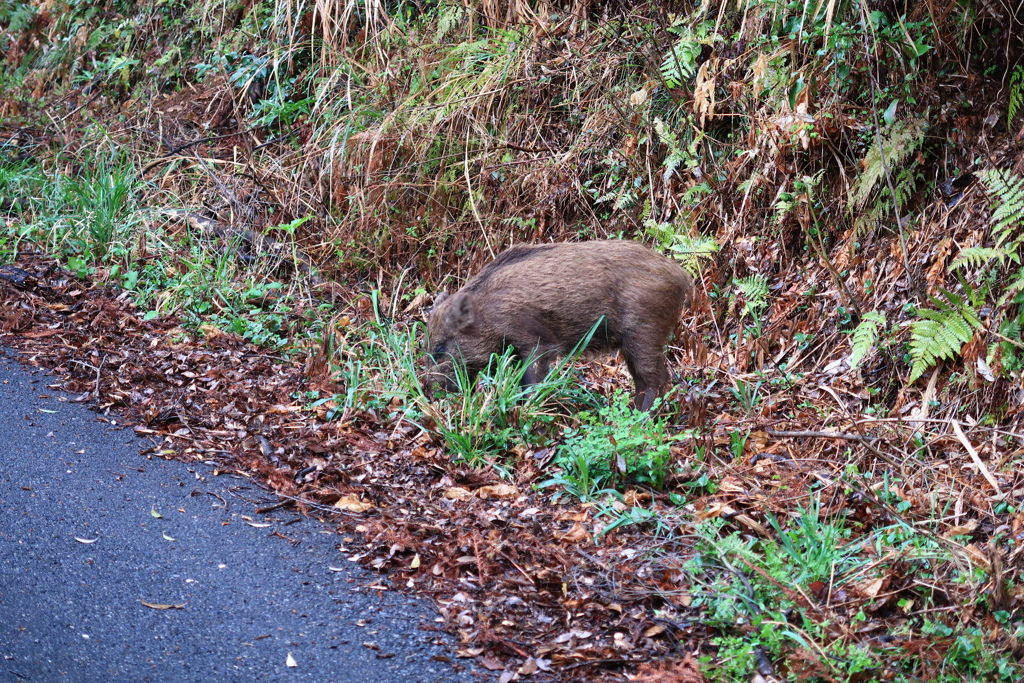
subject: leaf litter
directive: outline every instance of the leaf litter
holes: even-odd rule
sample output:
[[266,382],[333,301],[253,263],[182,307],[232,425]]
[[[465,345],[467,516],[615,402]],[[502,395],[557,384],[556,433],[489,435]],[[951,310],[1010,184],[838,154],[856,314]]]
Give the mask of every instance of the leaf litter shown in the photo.
[[[3,343],[19,348],[27,361],[54,370],[68,393],[92,395],[93,408],[105,416],[116,410],[138,424],[135,432],[149,439],[148,455],[215,463],[215,472],[240,474],[282,496],[282,504],[338,524],[341,533],[359,535],[344,542],[348,557],[381,573],[377,589],[407,589],[434,598],[445,628],[459,636],[458,658],[472,658],[508,680],[600,680],[614,672],[632,681],[703,681],[695,660],[713,633],[704,623],[683,565],[696,551],[695,523],[714,519],[751,537],[771,538],[772,515],[791,515],[787,501],[802,490],[824,489],[823,505],[844,507],[858,524],[912,523],[916,510],[929,511],[937,489],[957,503],[951,514],[957,523],[936,539],[959,558],[990,570],[1016,562],[1020,552],[1007,557],[994,547],[955,540],[1004,518],[1015,530],[1024,525],[1022,516],[993,513],[1000,491],[1024,491],[1020,472],[986,465],[975,450],[991,454],[998,430],[979,443],[977,425],[953,421],[953,436],[926,431],[938,418],[923,418],[914,424],[945,457],[928,465],[930,489],[914,488],[921,459],[898,446],[899,421],[866,418],[857,410],[865,391],[854,375],[834,375],[825,355],[811,361],[820,371],[789,394],[778,394],[768,410],[750,418],[727,408],[720,397],[707,441],[725,448],[739,429],[749,432],[736,459],[696,461],[680,452],[681,459],[718,482],[713,493],[694,497],[685,511],[672,507],[663,495],[629,490],[626,498],[654,506],[680,533],[653,537],[638,527],[621,527],[605,535],[593,505],[555,505],[532,489],[539,471],[504,483],[491,472],[463,472],[446,460],[443,449],[426,447],[414,430],[364,419],[329,423],[291,398],[307,385],[302,363],[273,356],[227,333],[205,340],[192,339],[171,320],[144,321],[116,292],[75,280],[45,256],[22,252],[18,263],[41,283],[31,291],[5,291],[0,313],[8,321],[18,312],[17,334],[5,333]],[[840,614],[870,606],[874,629],[886,631],[900,597],[914,594],[910,577],[865,575],[837,590],[823,582],[781,587],[796,605],[841,624]],[[896,466],[903,482],[886,501],[872,487],[835,489],[852,446],[858,448],[860,467]],[[838,405],[846,422],[819,423],[814,404]],[[948,609],[970,609],[971,598],[944,584]],[[860,549],[880,565],[892,560],[893,548]],[[803,429],[775,417],[786,403]],[[184,607],[139,601],[154,610]],[[821,663],[789,662],[816,672]],[[297,476],[313,465],[315,477]],[[744,572],[764,572],[749,563]]]

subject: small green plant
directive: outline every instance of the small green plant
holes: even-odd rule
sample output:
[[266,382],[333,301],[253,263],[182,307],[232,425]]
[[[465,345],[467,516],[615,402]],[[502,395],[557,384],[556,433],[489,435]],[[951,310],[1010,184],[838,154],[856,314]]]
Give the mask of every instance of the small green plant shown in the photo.
[[612,506],[600,506],[598,517],[609,517],[611,521],[595,534],[595,539],[599,539],[614,530],[631,526],[653,526],[655,535],[660,536],[668,531],[668,527],[657,511],[637,506],[633,506],[623,510],[620,503],[616,503],[618,507]]
[[763,383],[759,378],[756,382],[748,381],[740,378],[736,378],[734,387],[730,388],[730,391],[739,406],[748,417],[754,416],[757,410],[762,398],[759,393]]
[[668,153],[662,164],[664,168],[662,175],[664,180],[668,181],[678,167],[691,168],[696,167],[699,162],[699,144],[701,140],[701,134],[691,134],[689,143],[684,146],[676,132],[660,118],[655,118],[654,123],[656,133],[659,139],[668,149]]
[[455,419],[438,425],[438,431],[457,461],[463,461],[475,467],[489,462],[505,473],[496,459],[508,451],[516,434],[516,417],[509,409],[521,395],[522,380],[527,368],[526,364],[519,362],[511,348],[500,355],[493,355],[488,367],[475,382],[462,364],[455,364],[457,391]]
[[33,203],[29,198],[37,196],[44,179],[38,167],[22,162],[9,162],[4,157],[0,146],[0,263],[12,262],[16,259],[21,243],[30,237],[34,227],[27,217]]
[[695,237],[681,233],[674,233],[674,242],[669,249],[676,254],[676,258],[680,260],[687,271],[694,275],[699,275],[705,266],[721,248],[717,241],[711,236],[699,235]]
[[767,276],[759,273],[745,278],[734,279],[733,284],[737,294],[743,294],[743,308],[740,314],[743,317],[750,316],[756,319],[767,304],[768,290]]
[[852,185],[848,206],[852,212],[858,212],[854,225],[855,233],[859,235],[878,225],[885,216],[894,212],[898,216],[917,185],[918,180],[915,170],[918,165],[915,154],[922,147],[928,126],[926,119],[909,119],[893,123],[873,141],[862,163],[864,170]]
[[852,336],[852,349],[850,361],[851,368],[857,367],[867,354],[874,348],[880,332],[886,326],[886,317],[882,312],[875,310],[864,314],[861,321],[855,329]]
[[925,371],[943,359],[952,360],[960,355],[962,345],[970,341],[981,322],[976,306],[962,296],[942,288],[942,297],[929,297],[935,309],[918,309],[918,315],[922,318],[913,323],[911,328],[910,355],[912,362],[911,373],[908,381],[912,382],[919,378]]
[[555,464],[561,468],[560,474],[543,483],[542,487],[559,485],[569,494],[582,500],[592,500],[627,484],[649,486],[659,490],[663,488],[671,459],[671,445],[685,436],[669,434],[666,420],[655,415],[662,399],[657,399],[651,413],[634,409],[627,394],[619,390],[608,404],[595,411],[582,412],[577,416],[580,422],[578,427],[566,430],[564,443],[559,447]]
[[850,534],[839,520],[825,521],[820,520],[820,502],[813,498],[807,509],[798,509],[794,525],[785,530],[775,515],[768,514],[768,521],[777,533],[778,545],[770,545],[771,552],[766,555],[766,563],[777,568],[778,575],[785,575],[801,585],[815,581],[828,579],[837,569],[843,571],[849,566],[858,548],[847,543]]
[[104,160],[100,162],[93,173],[86,174],[70,182],[70,192],[74,205],[74,221],[78,226],[73,239],[79,241],[81,253],[90,254],[97,259],[104,260],[113,249],[125,240],[134,222],[128,218],[132,210],[137,176],[134,170],[122,164],[112,164]]
[[259,346],[270,348],[280,348],[286,345],[288,341],[283,325],[284,318],[281,314],[255,309],[228,319],[228,328],[237,335]]
[[715,22],[705,21],[693,26],[687,23],[687,18],[680,14],[669,28],[669,32],[679,36],[664,56],[660,69],[661,76],[668,88],[675,88],[696,75],[700,56],[706,46],[722,39],[715,29]]
[[750,320],[738,329],[736,335],[736,341],[737,345],[741,344],[744,336],[756,337],[761,334],[764,321],[762,314],[768,304],[768,283],[767,276],[760,274],[757,274],[732,280],[733,286],[728,294],[730,312],[735,312],[738,306],[742,301],[742,307],[737,316],[740,321]]
[[1022,239],[1019,229],[1024,220],[1024,178],[1009,169],[991,169],[980,172],[979,176],[987,188],[994,208],[990,221],[996,247],[1008,247],[1011,253],[1018,255]]
[[593,404],[594,398],[574,380],[572,370],[576,354],[566,357],[553,367],[546,379],[525,387],[522,382],[530,362],[522,362],[510,348],[501,354],[492,355],[488,368],[475,377],[471,376],[462,364],[455,364],[457,390],[432,409],[438,432],[456,459],[477,466],[488,463],[506,473],[499,460],[515,443],[534,444],[546,438],[549,428],[562,413],[561,405],[574,403]]
[[[737,532],[723,536],[724,521],[709,522],[697,531],[698,551],[685,568],[693,581],[692,606],[700,607],[721,635],[710,641],[718,647],[718,657],[705,660],[705,676],[714,681],[747,680],[757,662],[748,653],[759,651],[770,658],[793,661],[790,654],[795,650],[818,661],[811,668],[831,670],[830,680],[854,680],[859,672],[886,669],[888,680],[912,682],[922,663],[941,655],[943,663],[932,680],[950,683],[965,680],[1018,681],[1022,666],[974,627],[961,627],[956,616],[945,617],[940,610],[934,617],[904,623],[908,638],[927,637],[933,645],[927,654],[895,644],[876,647],[835,635],[826,622],[815,619],[817,606],[856,581],[879,580],[897,570],[913,586],[896,605],[904,610],[915,609],[927,612],[932,605],[945,603],[949,596],[935,594],[928,585],[938,576],[947,576],[953,584],[984,585],[987,575],[962,563],[949,553],[949,546],[911,525],[901,523],[880,527],[856,538],[857,526],[847,526],[841,516],[823,518],[820,503],[816,498],[788,519],[767,516],[775,538],[747,539]],[[856,621],[868,621],[874,600],[863,595],[859,611],[856,604],[848,606]],[[993,613],[995,620],[1010,629],[1012,617]],[[883,547],[891,553],[883,560],[878,553]],[[802,598],[790,589],[793,585],[801,588]]]
[[1007,126],[1009,127],[1018,114],[1024,107],[1024,65],[1017,65],[1014,70],[1010,80],[1008,109],[1007,112]]
[[734,459],[738,459],[742,457],[745,449],[746,443],[749,437],[749,431],[736,429],[729,432],[730,442],[730,451]]
[[353,410],[372,410],[397,413],[401,418],[414,422],[421,421],[425,412],[429,410],[428,401],[416,369],[416,337],[422,336],[421,323],[405,326],[390,325],[376,315],[374,320],[355,328],[346,328],[345,334],[331,326],[325,326],[320,332],[320,343],[330,365],[333,379],[343,388],[342,392],[318,401],[317,405],[330,402],[333,407],[327,411],[327,419],[336,419]]
[[[991,219],[993,246],[976,246],[963,249],[950,264],[950,271],[956,271],[961,283],[962,295],[941,288],[939,297],[928,297],[934,308],[920,308],[917,312],[919,319],[913,322],[911,331],[910,356],[912,363],[910,381],[914,381],[940,360],[953,360],[960,356],[963,345],[972,339],[976,330],[981,326],[981,311],[986,301],[995,300],[994,315],[990,324],[1004,331],[999,334],[1014,341],[1019,334],[1018,326],[1024,301],[1020,298],[1024,289],[1024,270],[1019,269],[1006,280],[996,277],[1007,263],[1019,265],[1024,237],[1019,229],[1024,222],[1024,178],[1009,170],[992,169],[980,172],[979,176],[986,186],[993,205]],[[1011,370],[1019,366],[1017,347],[1003,340],[999,342],[1005,353],[1004,370]],[[997,347],[994,343],[989,352],[990,358]],[[975,286],[967,280],[972,276]]]

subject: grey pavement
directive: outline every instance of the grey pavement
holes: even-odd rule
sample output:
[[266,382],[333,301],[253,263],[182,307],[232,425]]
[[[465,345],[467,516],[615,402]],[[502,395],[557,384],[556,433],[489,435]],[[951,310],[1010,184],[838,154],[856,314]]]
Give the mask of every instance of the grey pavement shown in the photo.
[[[97,420],[97,414],[46,386],[54,381],[44,371],[29,372],[0,347],[0,683],[142,681],[177,683],[220,681],[415,682],[475,680],[443,659],[452,656],[436,626],[436,614],[428,603],[371,588],[377,577],[353,565],[337,547],[344,539],[319,522],[284,511],[257,516],[254,503],[267,496],[240,477],[212,476],[212,467],[202,463],[188,464],[140,455],[141,441],[128,429]],[[184,605],[179,609],[154,609],[143,604]],[[297,545],[272,535],[275,531],[297,540]]]

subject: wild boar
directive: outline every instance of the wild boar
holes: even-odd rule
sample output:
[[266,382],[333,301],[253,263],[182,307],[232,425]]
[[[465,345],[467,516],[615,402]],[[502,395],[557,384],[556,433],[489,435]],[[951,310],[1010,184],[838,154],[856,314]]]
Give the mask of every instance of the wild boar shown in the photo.
[[487,366],[491,355],[512,347],[519,358],[530,361],[523,382],[528,385],[543,380],[554,357],[571,353],[600,321],[586,349],[590,351],[621,350],[635,384],[634,406],[647,411],[668,382],[669,376],[664,348],[678,321],[682,308],[690,302],[694,281],[677,263],[638,243],[620,240],[586,242],[514,246],[503,252],[453,296],[439,295],[428,318],[429,369],[425,379],[428,386],[439,384],[450,391],[455,388],[455,362],[463,363],[472,377]]

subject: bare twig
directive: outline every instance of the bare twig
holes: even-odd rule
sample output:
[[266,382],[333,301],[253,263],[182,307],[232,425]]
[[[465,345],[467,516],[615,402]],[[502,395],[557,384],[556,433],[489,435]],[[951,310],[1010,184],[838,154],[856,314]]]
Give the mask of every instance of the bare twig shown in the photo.
[[[244,135],[256,131],[256,126],[242,131],[199,139],[179,145],[171,149],[160,158],[151,162],[145,166],[141,172],[141,175],[145,175],[148,171],[187,149],[194,146],[229,138]],[[270,144],[283,138],[284,136],[279,137],[260,145],[256,149]]]
[[820,438],[834,438],[862,442],[874,441],[880,438],[847,433],[837,432],[809,431],[785,431],[765,430],[769,435],[778,437],[801,438],[799,437]]
[[957,420],[949,420],[950,423],[958,439],[965,448],[974,463],[988,482],[1000,497],[1003,495],[997,481],[982,460],[977,452],[966,437]]

